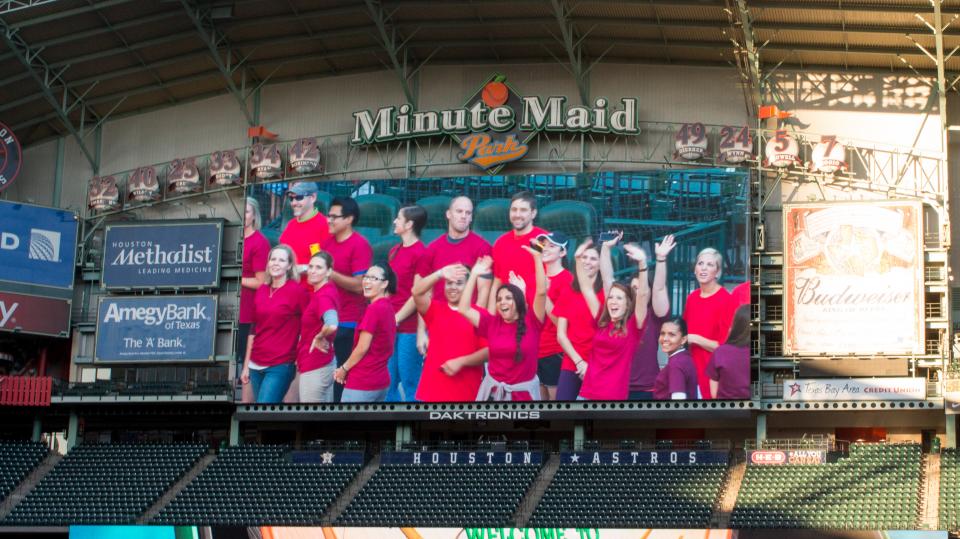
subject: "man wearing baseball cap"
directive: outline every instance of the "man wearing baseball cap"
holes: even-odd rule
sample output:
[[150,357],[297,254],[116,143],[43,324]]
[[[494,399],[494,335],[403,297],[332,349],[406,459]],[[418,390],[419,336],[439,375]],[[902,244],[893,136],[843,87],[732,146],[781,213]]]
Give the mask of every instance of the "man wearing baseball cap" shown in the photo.
[[541,233],[534,239],[542,250],[542,258],[548,280],[546,311],[547,316],[544,323],[539,344],[538,375],[541,385],[542,400],[555,400],[557,387],[563,355],[563,351],[557,339],[556,317],[552,314],[553,306],[558,300],[563,290],[572,287],[573,276],[563,265],[568,251],[569,239],[563,232],[555,231],[551,233]]
[[326,217],[316,207],[316,202],[319,191],[315,182],[295,182],[290,185],[286,193],[287,199],[290,203],[294,218],[289,221],[279,238],[279,242],[292,247],[297,259],[297,268],[300,273],[302,283],[309,288],[306,282],[306,269],[310,259],[313,255],[320,251],[324,242],[329,236],[329,230]]

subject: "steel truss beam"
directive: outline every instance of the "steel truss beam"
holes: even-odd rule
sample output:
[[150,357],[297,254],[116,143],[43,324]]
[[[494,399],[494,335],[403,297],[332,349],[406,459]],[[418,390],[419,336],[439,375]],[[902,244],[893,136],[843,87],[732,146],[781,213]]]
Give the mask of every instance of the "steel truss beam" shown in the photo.
[[379,0],[364,0],[370,16],[376,27],[376,37],[383,50],[387,53],[390,63],[389,67],[393,70],[398,79],[407,102],[416,108],[418,103],[416,92],[411,88],[410,80],[413,76],[426,62],[411,70],[408,60],[411,56],[408,47],[409,42],[415,34],[417,30],[412,31],[405,39],[400,35],[395,26],[391,21],[391,14],[386,11]]
[[[3,40],[39,87],[44,98],[54,110],[57,118],[74,138],[95,174],[99,172],[99,153],[88,148],[85,137],[100,126],[109,114],[101,116],[84,101],[84,97],[96,84],[92,85],[79,95],[68,87],[62,76],[69,66],[54,71],[39,55],[39,51],[35,50],[23,40],[16,29],[11,27],[0,17],[0,28]],[[75,125],[69,114],[79,110],[79,125]],[[95,126],[85,133],[84,128],[88,119],[95,122]],[[63,94],[58,96],[56,92]]]
[[14,12],[33,7],[51,3],[56,0],[0,0],[0,15]]
[[730,20],[731,27],[736,37],[731,38],[735,46],[736,63],[744,83],[744,93],[748,117],[754,117],[762,103],[762,79],[760,73],[760,66],[759,51],[753,31],[752,17],[746,5],[746,0],[726,0],[728,16]]
[[582,45],[589,34],[589,31],[578,37],[572,14],[573,8],[567,5],[566,0],[550,0],[556,23],[559,27],[560,33],[558,40],[563,46],[568,58],[569,65],[568,70],[574,78],[580,95],[581,103],[585,106],[590,106],[589,73],[612,48],[612,44],[607,47],[603,54],[587,66],[586,54]]
[[[237,70],[244,66],[244,60],[233,65],[233,50],[225,36],[218,32],[210,17],[209,7],[200,7],[192,0],[180,0],[181,4],[193,23],[198,35],[207,47],[209,53],[226,84],[229,92],[238,103],[249,126],[253,126],[257,123],[247,104],[247,97],[234,81],[233,77]],[[222,58],[219,49],[221,45],[226,45],[226,63]]]

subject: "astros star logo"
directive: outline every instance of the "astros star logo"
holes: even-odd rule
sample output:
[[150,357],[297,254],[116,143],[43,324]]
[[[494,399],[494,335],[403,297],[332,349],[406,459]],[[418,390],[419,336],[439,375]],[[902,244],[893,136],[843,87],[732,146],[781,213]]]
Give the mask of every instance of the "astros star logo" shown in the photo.
[[790,395],[793,396],[799,392],[800,392],[801,386],[797,383],[795,383],[789,386],[791,391]]
[[321,454],[322,462],[324,464],[330,464],[333,462],[334,454],[328,451]]
[[572,454],[570,457],[570,462],[573,463],[579,463],[579,458],[581,457],[577,454]]

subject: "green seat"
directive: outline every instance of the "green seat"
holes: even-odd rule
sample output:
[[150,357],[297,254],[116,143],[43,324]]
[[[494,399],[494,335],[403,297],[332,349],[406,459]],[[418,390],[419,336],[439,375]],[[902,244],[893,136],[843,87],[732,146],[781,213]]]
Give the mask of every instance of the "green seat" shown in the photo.
[[538,211],[537,225],[549,231],[562,231],[578,243],[587,237],[591,237],[595,234],[598,221],[595,208],[590,204],[580,201],[564,200],[551,203]]
[[400,205],[399,200],[392,196],[380,194],[369,194],[356,197],[356,201],[359,207],[360,215],[359,222],[354,225],[366,228],[375,228],[380,230],[380,235],[386,235],[392,232],[392,224],[397,215]]
[[416,201],[416,205],[423,207],[427,213],[427,220],[425,228],[432,229],[441,229],[445,230],[447,227],[446,212],[453,198],[446,195],[437,195],[422,198]]
[[503,198],[495,198],[482,201],[475,206],[473,223],[475,231],[491,231],[502,233],[511,229],[511,225],[509,219],[509,212],[510,200]]

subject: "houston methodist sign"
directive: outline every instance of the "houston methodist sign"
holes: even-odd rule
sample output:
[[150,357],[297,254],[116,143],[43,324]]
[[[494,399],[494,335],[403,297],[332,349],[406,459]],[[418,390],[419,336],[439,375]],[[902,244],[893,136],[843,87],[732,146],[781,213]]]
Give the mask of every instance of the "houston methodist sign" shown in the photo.
[[640,131],[637,115],[637,98],[622,98],[617,105],[602,97],[595,100],[592,107],[568,105],[565,97],[556,96],[543,99],[536,96],[522,96],[506,83],[503,75],[494,75],[459,109],[416,111],[408,104],[383,107],[374,112],[367,110],[354,112],[355,125],[350,144],[361,145],[443,135],[448,135],[458,142],[461,152],[457,155],[460,160],[494,173],[507,163],[521,159],[530,150],[526,143],[539,131],[611,133],[621,135],[638,135]]

